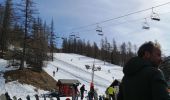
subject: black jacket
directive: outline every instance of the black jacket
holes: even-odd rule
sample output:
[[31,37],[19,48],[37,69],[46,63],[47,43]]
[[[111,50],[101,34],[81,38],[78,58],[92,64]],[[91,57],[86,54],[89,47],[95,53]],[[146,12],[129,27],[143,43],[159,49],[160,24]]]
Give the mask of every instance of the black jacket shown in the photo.
[[124,76],[120,85],[120,90],[118,96],[118,100],[170,100],[167,89],[167,85],[163,75],[161,71],[157,68],[153,66],[150,62],[138,57],[134,57],[126,64],[123,70],[124,74]]

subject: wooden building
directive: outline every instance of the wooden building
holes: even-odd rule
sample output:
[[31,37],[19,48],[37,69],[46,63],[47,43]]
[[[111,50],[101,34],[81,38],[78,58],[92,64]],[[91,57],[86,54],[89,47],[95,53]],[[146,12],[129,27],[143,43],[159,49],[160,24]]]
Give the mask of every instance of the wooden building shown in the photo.
[[75,94],[75,89],[73,89],[73,85],[77,85],[77,87],[80,83],[81,84],[78,80],[74,79],[59,79],[57,84],[59,88],[59,94],[63,96],[72,96],[73,94],[74,92]]

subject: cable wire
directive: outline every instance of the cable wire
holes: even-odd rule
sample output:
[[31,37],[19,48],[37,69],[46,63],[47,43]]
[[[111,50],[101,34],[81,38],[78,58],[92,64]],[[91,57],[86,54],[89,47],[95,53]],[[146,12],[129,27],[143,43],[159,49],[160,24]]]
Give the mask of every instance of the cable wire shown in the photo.
[[97,25],[100,24],[114,20],[118,19],[129,16],[134,14],[139,13],[152,9],[163,6],[169,4],[170,4],[170,2],[167,2],[156,6],[145,9],[137,11],[130,13],[120,16],[110,19],[105,20],[91,24],[83,26],[82,26],[75,28],[69,30],[76,30],[84,28],[91,26]]

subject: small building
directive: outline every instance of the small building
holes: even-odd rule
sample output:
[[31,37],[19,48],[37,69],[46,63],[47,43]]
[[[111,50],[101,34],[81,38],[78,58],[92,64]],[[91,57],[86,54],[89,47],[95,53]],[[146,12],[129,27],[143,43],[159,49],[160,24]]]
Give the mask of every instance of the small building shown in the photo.
[[77,80],[75,79],[59,79],[57,84],[59,88],[59,94],[63,96],[71,96],[74,94],[72,93],[76,93],[75,92],[73,88],[73,85],[77,84],[76,85],[82,84]]

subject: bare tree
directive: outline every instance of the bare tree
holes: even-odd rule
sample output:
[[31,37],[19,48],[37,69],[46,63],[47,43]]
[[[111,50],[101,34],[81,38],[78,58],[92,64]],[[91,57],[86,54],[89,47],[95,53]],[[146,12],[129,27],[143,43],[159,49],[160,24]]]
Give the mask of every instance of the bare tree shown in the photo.
[[42,68],[44,65],[43,61],[47,59],[48,45],[48,41],[46,37],[46,35],[43,30],[43,26],[42,22],[40,18],[36,18],[38,19],[34,21],[32,28],[33,28],[32,31],[32,35],[33,33],[32,37],[28,38],[30,39],[26,41],[30,44],[28,44],[28,50],[27,48],[28,53],[26,54],[30,55],[25,58],[27,58],[26,60],[29,65],[37,71],[42,71]]
[[2,25],[0,29],[1,29],[0,32],[0,52],[3,59],[4,55],[4,52],[7,50],[8,46],[9,35],[11,28],[10,30],[12,19],[12,0],[6,0],[5,4],[4,13],[3,10],[2,6],[0,10],[1,14],[2,13],[0,21],[1,19],[2,23],[1,21]]
[[126,61],[126,53],[127,49],[126,51],[127,47],[126,49],[126,44],[127,43],[123,42],[120,47],[121,57],[121,61],[120,62],[123,67]]
[[24,26],[24,35],[23,39],[22,52],[22,57],[20,67],[19,69],[22,70],[24,67],[24,63],[26,56],[26,39],[28,39],[29,35],[30,27],[31,29],[31,24],[33,20],[33,16],[35,9],[33,9],[33,4],[32,0],[22,0],[22,3],[19,5],[18,6],[22,7],[20,9],[23,16],[21,16],[22,18],[20,20],[24,19],[23,20],[24,24],[23,28]]
[[55,48],[54,45],[55,36],[54,33],[54,23],[52,19],[51,23],[51,27],[50,38],[50,47],[51,59],[53,61],[54,56],[53,58],[54,48]]

